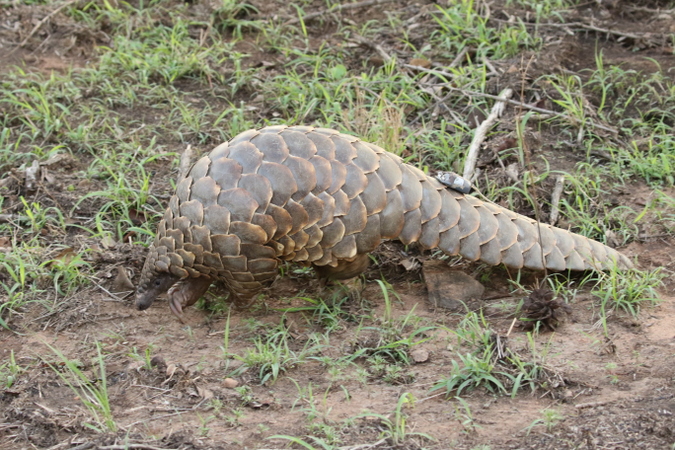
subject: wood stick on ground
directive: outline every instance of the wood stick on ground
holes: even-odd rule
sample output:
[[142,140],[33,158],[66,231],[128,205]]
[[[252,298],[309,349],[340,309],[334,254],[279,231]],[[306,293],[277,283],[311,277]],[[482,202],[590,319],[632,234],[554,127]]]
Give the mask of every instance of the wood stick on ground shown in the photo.
[[559,217],[559,204],[563,190],[565,177],[564,175],[559,175],[556,179],[555,185],[552,193],[551,200],[551,209],[549,221],[550,225],[555,225]]
[[365,7],[392,2],[395,0],[366,0],[360,2],[344,4],[340,4],[333,7],[325,10],[307,14],[301,18],[294,18],[287,21],[284,25],[291,25],[299,23],[301,19],[305,23],[308,21],[327,14],[340,11]]
[[[435,86],[442,85],[448,90],[457,92],[470,97],[477,97],[488,98],[506,102],[506,103],[521,107],[521,108],[545,114],[548,114],[565,119],[573,123],[577,122],[576,119],[566,114],[534,106],[520,101],[509,99],[504,100],[497,96],[489,94],[457,88],[448,83],[440,83]],[[433,74],[447,78],[453,78],[454,74],[436,69],[425,69],[421,67],[404,64],[401,66],[415,69],[419,72],[423,72]],[[618,134],[618,130],[614,128],[601,124],[592,122],[587,122],[587,124],[599,129],[605,130],[614,134]]]
[[181,155],[179,166],[179,172],[178,181],[179,181],[186,177],[191,166],[191,161],[193,153],[192,148],[189,143],[187,147]]
[[63,9],[75,3],[80,0],[69,0],[58,7],[50,13],[37,23],[25,39],[20,43],[18,47],[24,47],[30,38],[49,20],[55,15]]
[[502,114],[505,107],[505,100],[511,97],[513,90],[508,88],[500,93],[498,100],[493,107],[488,117],[477,127],[472,141],[469,148],[466,159],[463,174],[463,178],[470,180],[473,175],[477,161],[478,155],[478,151],[488,132],[493,125]]

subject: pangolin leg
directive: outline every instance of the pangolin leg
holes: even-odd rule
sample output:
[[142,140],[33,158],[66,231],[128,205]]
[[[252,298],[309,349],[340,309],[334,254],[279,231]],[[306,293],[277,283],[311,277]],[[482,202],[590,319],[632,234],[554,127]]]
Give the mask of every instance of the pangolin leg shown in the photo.
[[336,267],[326,266],[314,266],[317,274],[320,278],[328,280],[344,280],[358,276],[365,271],[369,264],[370,260],[368,254],[361,254],[350,260],[339,260]]
[[182,312],[184,308],[192,305],[205,293],[212,283],[213,279],[206,277],[201,277],[197,278],[188,278],[180,281],[168,290],[168,296],[169,306],[173,314],[183,323],[184,319]]

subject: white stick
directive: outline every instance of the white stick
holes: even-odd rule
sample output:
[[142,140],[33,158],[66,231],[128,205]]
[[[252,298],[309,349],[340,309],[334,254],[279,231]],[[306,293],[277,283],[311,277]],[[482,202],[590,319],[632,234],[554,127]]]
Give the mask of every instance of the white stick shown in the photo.
[[560,175],[556,178],[556,182],[552,193],[551,202],[551,209],[549,223],[554,226],[557,221],[559,216],[559,204],[563,190],[564,186],[564,175]]
[[489,116],[477,127],[466,158],[463,174],[463,178],[470,180],[473,175],[477,161],[478,155],[478,151],[489,130],[496,121],[503,113],[506,104],[505,102],[513,95],[513,89],[507,88],[499,94],[499,99],[493,107]]

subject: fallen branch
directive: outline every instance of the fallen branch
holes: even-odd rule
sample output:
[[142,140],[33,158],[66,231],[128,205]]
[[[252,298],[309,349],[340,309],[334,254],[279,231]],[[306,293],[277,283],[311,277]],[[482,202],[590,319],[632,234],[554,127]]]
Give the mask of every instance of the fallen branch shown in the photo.
[[[479,97],[492,99],[502,101],[506,103],[518,106],[525,109],[565,119],[573,123],[576,122],[576,119],[566,114],[534,106],[520,101],[509,99],[502,99],[498,96],[484,93],[457,88],[446,82],[439,84],[451,91],[457,92],[470,97]],[[439,70],[433,69],[427,69],[417,66],[403,64],[404,67],[412,68],[418,71],[433,74],[447,78],[454,78],[453,74]],[[587,124],[599,129],[605,130],[614,134],[619,134],[617,129],[601,124],[592,122],[587,122]]]
[[392,2],[395,0],[366,0],[360,2],[345,4],[339,4],[329,9],[317,12],[304,15],[306,16],[291,19],[284,24],[287,25],[292,25],[300,23],[301,19],[304,23],[308,21],[327,14],[340,11],[365,7]]
[[191,166],[191,161],[193,153],[191,145],[189,143],[187,147],[181,155],[179,166],[179,170],[178,181],[180,181],[186,177]]
[[552,193],[551,200],[551,209],[549,221],[550,224],[554,226],[557,221],[559,216],[559,208],[558,206],[560,201],[564,186],[564,175],[560,175],[556,178],[556,182]]
[[513,89],[507,88],[498,96],[499,100],[494,105],[488,117],[477,127],[472,141],[469,148],[466,159],[463,174],[463,178],[467,180],[471,180],[474,172],[477,161],[479,147],[485,139],[488,131],[502,114],[505,107],[505,102],[513,93]]

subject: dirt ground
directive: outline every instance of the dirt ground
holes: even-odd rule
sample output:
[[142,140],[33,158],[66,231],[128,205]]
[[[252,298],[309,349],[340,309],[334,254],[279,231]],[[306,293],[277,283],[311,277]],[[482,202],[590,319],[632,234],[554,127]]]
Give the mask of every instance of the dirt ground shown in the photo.
[[[271,436],[281,435],[301,437],[318,433],[309,422],[334,427],[343,447],[323,448],[590,449],[674,449],[675,443],[675,279],[669,274],[659,292],[661,304],[644,308],[637,319],[621,312],[609,316],[607,338],[602,332],[596,300],[583,289],[570,302],[570,310],[556,331],[537,334],[536,345],[547,354],[545,364],[551,375],[550,382],[532,393],[524,388],[513,398],[479,389],[461,394],[464,404],[429,389],[452,368],[454,339],[449,332],[462,318],[429,303],[419,268],[407,271],[397,263],[406,259],[402,245],[388,244],[375,256],[388,263],[370,268],[362,295],[375,318],[385,315],[382,291],[376,282],[382,271],[401,299],[393,301],[393,317],[403,318],[413,309],[420,323],[437,327],[420,347],[430,355],[406,369],[409,376],[400,383],[387,383],[377,377],[359,378],[359,360],[339,373],[332,373],[317,359],[290,368],[274,384],[260,385],[251,370],[233,377],[240,386],[249,386],[248,397],[230,387],[228,375],[242,363],[223,354],[227,314],[189,308],[185,325],[171,316],[165,301],[158,301],[148,311],[136,311],[129,296],[111,295],[118,267],[129,268],[135,284],[145,253],[143,246],[118,245],[98,250],[92,260],[97,272],[91,285],[75,291],[53,312],[28,308],[10,330],[0,329],[0,363],[7,362],[12,353],[23,370],[12,387],[0,387],[0,449],[87,449],[160,448],[164,449],[289,448],[289,441]],[[13,64],[27,72],[60,73],[86,66],[96,57],[95,46],[111,44],[104,31],[88,29],[57,13],[48,20],[49,36],[31,29],[57,5],[0,2],[0,80]],[[672,42],[648,42],[592,31],[570,33],[552,26],[541,51],[532,63],[532,74],[554,69],[576,73],[595,66],[595,48],[602,47],[606,64],[650,72],[660,69],[671,78],[675,65]],[[251,339],[279,321],[280,309],[307,305],[295,295],[317,296],[320,288],[310,275],[298,271],[278,280],[262,301],[248,311],[233,310],[229,320],[229,354],[242,354],[253,345]],[[108,393],[118,431],[99,433],[82,425],[91,418],[79,399],[57,374],[45,361],[56,361],[48,345],[81,362],[82,371],[96,381],[95,341],[105,346]],[[645,22],[656,33],[675,33],[675,13],[654,14],[655,9],[669,7],[665,2],[641,2],[635,11],[626,7],[629,2],[597,0],[579,5],[570,21],[593,17],[586,22],[627,35],[645,32]],[[503,303],[515,304],[522,298],[510,293],[505,269],[494,269],[485,280],[484,313],[493,331],[508,339],[509,348],[526,354],[530,346],[525,331],[512,325],[513,317]],[[675,238],[659,234],[633,242],[620,250],[646,270],[663,267],[671,275],[675,267]],[[414,406],[405,408],[409,437],[400,443],[382,438],[386,426],[381,417],[363,415],[365,411],[392,418],[401,395],[407,392],[415,396]],[[350,353],[367,334],[360,323],[346,321],[330,336],[343,345],[323,349],[323,357],[336,358]],[[302,349],[318,326],[300,312],[287,313],[286,322],[295,351]],[[85,156],[53,166],[61,183],[77,185],[89,161]],[[577,159],[546,144],[556,140],[556,130],[550,129],[540,137],[556,170],[571,170]],[[645,205],[654,190],[639,182],[616,194],[620,205]],[[405,8],[407,1],[363,7],[348,15],[354,21],[383,17],[385,9]],[[62,189],[51,193],[67,211],[83,193]],[[295,16],[285,7],[278,10],[254,1],[262,18],[272,14]],[[331,21],[308,23],[310,37],[331,31]],[[493,1],[492,18],[508,17],[511,6]],[[485,268],[460,262],[455,268],[474,275]],[[500,61],[498,69],[521,65],[523,54],[510,61]],[[493,89],[513,83],[506,70]],[[408,254],[425,261],[431,254],[412,248]],[[156,190],[168,194],[168,183],[157,182]],[[549,425],[542,420],[552,410],[557,418]],[[325,3],[316,1],[307,10],[319,11]],[[360,301],[352,299],[351,309],[362,312]],[[63,236],[63,242],[77,242],[78,235]],[[79,215],[94,214],[84,204]],[[435,439],[430,441],[413,433],[426,433]],[[526,281],[533,282],[538,274],[526,274]],[[155,363],[146,365],[145,350]],[[196,10],[206,2],[193,1]],[[97,186],[79,185],[92,192]],[[202,150],[216,143],[207,141]],[[663,189],[672,197],[672,187]]]

